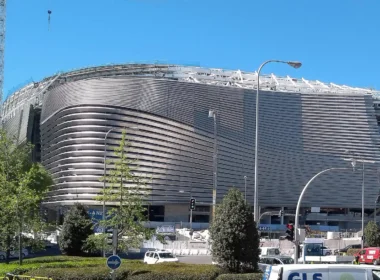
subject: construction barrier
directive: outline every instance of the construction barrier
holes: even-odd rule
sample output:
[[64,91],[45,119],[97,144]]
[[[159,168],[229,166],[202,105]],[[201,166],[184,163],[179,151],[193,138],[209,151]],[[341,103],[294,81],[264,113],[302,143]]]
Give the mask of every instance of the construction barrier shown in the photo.
[[48,277],[31,276],[25,275],[16,275],[10,274],[8,273],[4,278],[3,276],[3,280],[53,280],[52,278]]

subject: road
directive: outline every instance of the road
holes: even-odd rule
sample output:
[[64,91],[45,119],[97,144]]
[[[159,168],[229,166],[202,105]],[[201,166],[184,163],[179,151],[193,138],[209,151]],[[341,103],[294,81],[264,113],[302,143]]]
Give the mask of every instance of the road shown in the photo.
[[179,260],[179,262],[191,264],[212,264],[212,261],[211,256],[201,256],[197,255],[199,256],[177,256]]

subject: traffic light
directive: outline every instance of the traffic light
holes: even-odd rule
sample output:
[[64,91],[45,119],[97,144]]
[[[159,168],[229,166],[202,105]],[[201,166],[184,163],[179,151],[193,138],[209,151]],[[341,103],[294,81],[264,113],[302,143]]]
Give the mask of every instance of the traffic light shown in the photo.
[[113,230],[114,229],[110,228],[106,230],[107,236],[107,243],[108,245],[112,245],[113,243]]
[[108,245],[112,245],[113,247],[117,247],[118,243],[118,230],[115,228],[110,228],[106,230],[107,234],[107,243]]
[[294,239],[294,226],[292,221],[291,221],[287,224],[286,228],[287,226],[286,235],[286,239],[290,241],[293,241]]
[[284,214],[283,210],[280,210],[279,213],[280,214],[277,216],[282,217],[284,216]]
[[193,198],[191,198],[190,201],[190,208],[191,210],[195,210],[195,208],[196,200]]

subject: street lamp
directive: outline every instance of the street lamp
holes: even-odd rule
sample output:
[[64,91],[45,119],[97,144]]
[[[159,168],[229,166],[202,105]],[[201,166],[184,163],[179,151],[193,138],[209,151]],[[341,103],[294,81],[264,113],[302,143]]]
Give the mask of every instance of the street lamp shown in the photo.
[[365,160],[364,160],[359,156],[358,156],[354,153],[346,149],[344,153],[349,154],[353,157],[348,159],[344,159],[342,160],[351,161],[354,171],[355,171],[356,162],[361,162],[362,164],[362,230],[361,249],[365,248],[364,247],[364,213],[365,207],[364,202],[365,182],[365,163],[375,163],[375,161]]
[[374,220],[375,224],[377,224],[376,217],[377,206],[380,202],[380,190],[379,192],[375,202],[374,213]]
[[[110,128],[105,135],[104,140],[104,161],[103,186],[103,195],[105,194],[106,182],[106,168],[107,162],[106,164],[107,154],[107,138],[110,132],[116,129],[119,129],[116,127],[112,127],[114,128]],[[103,228],[102,230],[104,235],[106,232],[106,230],[104,225],[105,221],[105,213],[106,211],[105,200],[103,196],[102,220],[103,222]],[[130,129],[137,130],[140,128],[136,127],[127,127]],[[105,257],[105,250],[103,250],[103,257]]]
[[346,170],[351,168],[328,168],[318,173],[313,177],[309,180],[303,189],[298,200],[295,217],[294,232],[294,241],[295,245],[294,256],[294,261],[296,265],[298,262],[299,247],[299,243],[298,232],[299,224],[300,206],[302,202],[303,197],[307,189],[314,179],[315,179],[322,174],[329,171],[336,170]]
[[208,118],[213,118],[214,124],[214,142],[213,161],[213,185],[212,204],[212,220],[214,220],[215,214],[216,202],[217,182],[217,112],[214,110],[209,110]]
[[246,200],[247,186],[247,176],[244,176],[245,186],[245,191],[244,196],[245,194],[245,202],[248,200]]
[[259,216],[258,209],[259,209],[258,204],[258,155],[259,125],[259,100],[260,78],[260,73],[262,68],[267,64],[272,62],[277,63],[284,63],[296,69],[300,68],[303,64],[301,62],[293,61],[270,60],[268,60],[263,63],[262,63],[257,72],[257,82],[256,105],[256,115],[255,148],[255,170],[254,185],[255,183],[254,190],[254,220],[257,224]]

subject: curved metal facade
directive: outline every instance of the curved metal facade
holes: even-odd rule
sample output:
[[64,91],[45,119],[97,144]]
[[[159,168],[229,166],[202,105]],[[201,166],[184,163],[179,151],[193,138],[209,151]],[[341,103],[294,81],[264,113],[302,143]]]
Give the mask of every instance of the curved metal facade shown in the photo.
[[[255,113],[255,93],[253,89],[195,83],[170,79],[129,75],[116,77],[89,77],[54,84],[45,92],[42,103],[41,126],[42,162],[54,176],[56,184],[48,199],[48,204],[63,205],[79,201],[86,204],[94,204],[93,199],[103,186],[99,179],[103,175],[104,137],[110,127],[125,128],[132,145],[131,156],[138,159],[139,173],[151,177],[152,201],[159,204],[187,203],[190,191],[199,203],[212,204],[212,192],[213,120],[207,116],[209,109],[217,110],[218,154],[218,201],[232,185],[244,190],[244,176],[247,176],[247,198],[252,204],[253,200]],[[259,192],[259,206],[295,206],[300,192],[309,179],[318,172],[329,167],[350,167],[349,163],[342,160],[344,149],[348,149],[366,159],[380,160],[380,137],[371,95],[360,93],[319,93],[262,91],[260,97]],[[340,207],[361,207],[361,173],[348,170],[325,174],[314,182],[304,199],[303,206]],[[374,198],[380,188],[377,166],[373,164],[366,173],[366,204],[368,208],[374,205]],[[119,132],[111,132],[107,140],[108,158],[112,155],[112,147],[118,144]],[[13,128],[12,119],[6,121],[6,127]],[[127,129],[138,126],[138,130]]]

